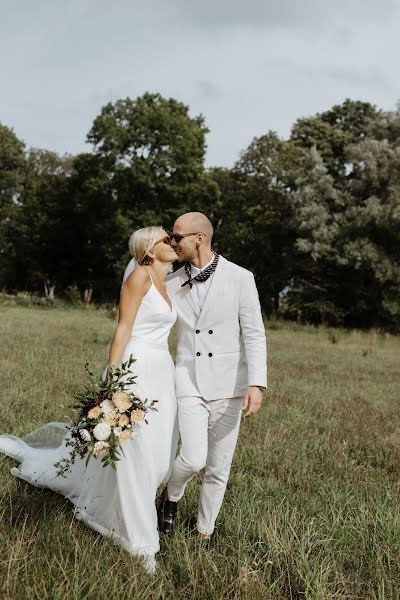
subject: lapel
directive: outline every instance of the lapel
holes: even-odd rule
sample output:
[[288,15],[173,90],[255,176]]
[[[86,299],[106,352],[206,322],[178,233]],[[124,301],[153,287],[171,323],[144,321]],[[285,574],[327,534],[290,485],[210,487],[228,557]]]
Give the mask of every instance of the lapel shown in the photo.
[[[189,285],[188,285],[183,288],[181,287],[178,293],[184,302],[188,302],[188,303],[194,312],[197,318],[200,314],[200,308],[194,298]],[[182,274],[180,275],[181,285],[187,280],[187,277],[184,269],[182,269]]]
[[[217,268],[212,277],[211,283],[202,309],[201,310],[193,295],[189,285],[188,285],[178,291],[178,295],[183,301],[188,303],[198,319],[204,316],[208,310],[218,299],[218,293],[221,288],[221,282],[224,277],[224,272],[228,262],[224,257],[220,256]],[[180,285],[186,281],[187,277],[184,269],[182,269],[182,273],[180,275]]]
[[219,297],[219,293],[222,288],[222,283],[225,275],[225,271],[228,261],[224,257],[220,256],[219,260],[218,265],[212,277],[211,283],[200,314],[200,319],[204,317],[208,310],[217,302]]

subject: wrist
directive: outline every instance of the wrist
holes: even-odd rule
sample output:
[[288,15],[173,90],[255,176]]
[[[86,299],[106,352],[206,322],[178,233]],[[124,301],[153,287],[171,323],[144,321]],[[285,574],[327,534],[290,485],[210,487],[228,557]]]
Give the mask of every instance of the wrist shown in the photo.
[[252,388],[256,388],[260,390],[262,394],[263,393],[266,391],[266,387],[257,385],[251,385],[248,387]]

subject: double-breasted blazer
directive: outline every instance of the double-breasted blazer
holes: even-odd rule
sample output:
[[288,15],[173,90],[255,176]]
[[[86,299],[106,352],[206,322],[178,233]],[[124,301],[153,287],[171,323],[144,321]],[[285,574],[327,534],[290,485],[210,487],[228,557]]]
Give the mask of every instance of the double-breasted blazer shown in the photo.
[[187,279],[184,266],[167,277],[167,291],[177,311],[176,331],[177,335],[176,380],[177,397],[190,396],[200,396],[209,401],[217,399],[242,396],[250,385],[267,386],[267,358],[265,330],[255,281],[252,273],[220,256],[219,261],[202,308],[198,304],[189,286],[181,287]]

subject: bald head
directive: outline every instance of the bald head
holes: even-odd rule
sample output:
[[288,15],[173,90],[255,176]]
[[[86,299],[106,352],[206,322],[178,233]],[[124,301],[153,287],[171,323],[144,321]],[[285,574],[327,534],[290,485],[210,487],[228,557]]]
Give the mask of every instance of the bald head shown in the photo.
[[190,212],[184,214],[177,219],[175,223],[174,229],[182,229],[183,232],[201,232],[205,234],[206,238],[206,244],[211,247],[211,242],[213,235],[213,227],[211,222],[207,216],[202,213],[198,212]]
[[213,233],[213,227],[207,216],[199,212],[191,212],[182,215],[176,221],[173,228],[173,233],[171,237],[171,244],[177,255],[179,262],[186,262],[190,261],[195,267],[202,268],[211,261],[213,255],[211,246]]

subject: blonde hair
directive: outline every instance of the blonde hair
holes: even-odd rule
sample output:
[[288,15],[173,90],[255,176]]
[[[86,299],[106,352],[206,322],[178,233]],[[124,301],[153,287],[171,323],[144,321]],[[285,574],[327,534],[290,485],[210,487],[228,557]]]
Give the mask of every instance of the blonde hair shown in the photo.
[[163,237],[164,231],[161,226],[153,226],[136,230],[129,239],[129,249],[131,254],[136,260],[139,265],[149,264],[152,260],[146,255],[153,247],[156,241]]

